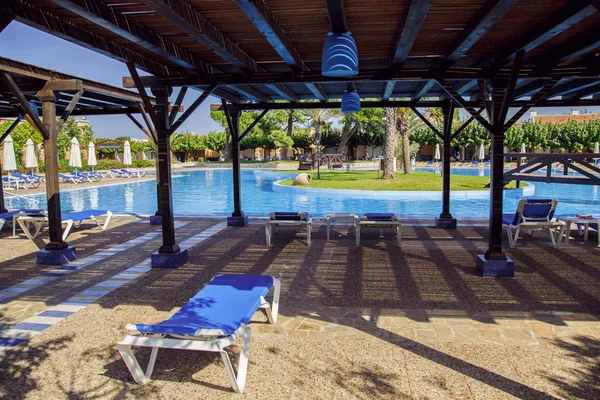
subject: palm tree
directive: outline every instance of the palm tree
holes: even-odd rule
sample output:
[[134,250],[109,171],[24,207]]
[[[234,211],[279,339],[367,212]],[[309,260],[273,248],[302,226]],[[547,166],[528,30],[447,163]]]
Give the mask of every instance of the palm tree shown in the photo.
[[418,116],[409,109],[405,108],[398,108],[396,116],[396,126],[401,138],[399,146],[400,154],[402,159],[404,174],[412,174],[412,168],[410,163],[411,151],[410,136],[424,125]]
[[304,111],[304,114],[308,121],[308,126],[314,130],[315,135],[315,139],[320,139],[322,129],[331,118],[342,116],[340,110],[330,109],[313,109]]
[[384,170],[381,179],[396,179],[394,172],[394,166],[396,145],[398,134],[397,128],[398,116],[396,109],[390,108],[386,108],[384,111],[385,124],[384,147]]

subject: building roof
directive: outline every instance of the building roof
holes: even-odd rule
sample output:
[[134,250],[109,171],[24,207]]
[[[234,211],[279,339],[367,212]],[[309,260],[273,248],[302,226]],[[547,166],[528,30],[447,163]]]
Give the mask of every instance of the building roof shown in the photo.
[[[142,100],[138,93],[117,87],[29,64],[3,57],[0,57],[0,72],[9,73],[26,97],[40,108],[42,103],[35,97],[35,93],[44,87],[46,82],[54,80],[81,80],[83,93],[71,115],[98,115],[136,113],[140,112],[137,104],[141,104]],[[15,117],[19,114],[12,105],[14,98],[0,80],[0,118]],[[61,92],[60,96],[57,100],[57,115],[61,115],[71,100],[74,94]]]
[[571,120],[580,122],[585,121],[600,120],[600,113],[595,114],[581,114],[559,115],[538,115],[532,116],[532,122],[547,123],[565,123]]
[[[305,100],[327,101],[340,98],[346,89],[356,89],[362,98],[386,101],[393,99],[444,99],[456,93],[476,104],[481,104],[482,92],[479,82],[500,75],[508,80],[517,52],[524,51],[523,67],[519,71],[514,105],[525,104],[525,99],[538,93],[536,106],[600,104],[600,98],[591,97],[600,93],[600,58],[596,53],[600,45],[596,35],[600,20],[597,1],[577,0],[368,0],[305,0],[296,2],[287,0],[146,0],[139,2],[112,0],[14,0],[8,6],[9,17],[121,61],[128,61],[160,78],[157,82],[199,88],[234,103],[268,103],[279,100],[295,103]],[[351,31],[358,48],[360,73],[352,78],[332,78],[321,75],[322,47],[329,31]]]

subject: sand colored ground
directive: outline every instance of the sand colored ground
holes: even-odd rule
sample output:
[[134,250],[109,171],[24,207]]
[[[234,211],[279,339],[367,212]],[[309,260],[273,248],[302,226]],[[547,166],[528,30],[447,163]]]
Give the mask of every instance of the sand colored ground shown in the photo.
[[[7,352],[0,362],[0,393],[7,398],[85,398],[214,399],[223,398],[275,399],[472,398],[600,398],[600,250],[595,247],[595,235],[585,244],[576,236],[567,248],[553,249],[544,234],[523,240],[516,249],[507,249],[507,254],[518,263],[515,279],[483,279],[474,271],[475,257],[486,248],[487,227],[466,225],[454,231],[438,230],[416,221],[416,225],[404,227],[402,249],[395,246],[391,234],[367,233],[358,249],[346,229],[337,227],[331,241],[325,241],[325,226],[316,225],[312,246],[306,247],[304,234],[285,229],[276,235],[272,247],[265,246],[263,226],[255,224],[242,228],[228,228],[190,249],[190,262],[178,270],[151,270],[31,339],[28,343]],[[144,386],[135,385],[113,344],[125,336],[124,324],[158,322],[168,317],[218,273],[282,274],[282,302],[279,323],[270,326],[259,312],[251,324],[253,335],[246,393],[233,395],[218,355],[161,349],[151,384]],[[115,273],[146,257],[157,243],[151,241],[137,253],[122,253],[107,261]],[[178,230],[178,241],[212,226],[217,220],[184,219],[188,224]],[[96,269],[90,266],[76,275],[82,278]],[[147,360],[149,352],[139,351],[141,361]],[[97,232],[98,240],[111,233]],[[230,348],[234,358],[239,346]]]

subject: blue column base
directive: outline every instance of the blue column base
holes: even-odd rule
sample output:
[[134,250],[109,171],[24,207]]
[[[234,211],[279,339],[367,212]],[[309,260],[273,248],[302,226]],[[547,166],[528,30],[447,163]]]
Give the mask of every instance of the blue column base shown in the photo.
[[484,277],[514,277],[515,264],[514,261],[507,257],[507,260],[487,260],[484,255],[478,255],[476,261],[476,267],[478,272]]
[[158,216],[155,215],[151,216],[150,217],[150,225],[162,225],[162,216]]
[[227,217],[227,225],[229,226],[233,226],[242,227],[248,225],[248,216],[231,216]]
[[176,269],[188,262],[188,249],[182,250],[176,253],[162,253],[156,252],[152,253],[151,258],[151,268],[159,268]]
[[457,219],[453,218],[442,218],[436,217],[435,220],[435,226],[436,228],[447,229],[456,229],[457,227]]
[[74,246],[69,246],[63,249],[57,250],[48,250],[42,249],[37,252],[37,264],[44,265],[54,265],[58,266],[61,265],[66,264],[76,259],[76,250]]

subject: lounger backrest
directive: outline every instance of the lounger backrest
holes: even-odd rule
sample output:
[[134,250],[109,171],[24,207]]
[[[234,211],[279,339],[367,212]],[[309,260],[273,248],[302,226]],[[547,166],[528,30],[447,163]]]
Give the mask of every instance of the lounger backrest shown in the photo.
[[517,209],[513,223],[513,225],[517,225],[522,222],[547,222],[552,220],[557,204],[557,200],[547,199],[521,199],[518,204]]
[[93,216],[99,216],[107,214],[107,210],[84,210],[84,211],[62,214],[61,218],[64,221],[71,220],[76,221],[80,221],[91,218]]
[[286,221],[284,220],[291,221],[306,221],[310,218],[310,214],[305,212],[270,212],[270,219],[273,220]]
[[168,320],[156,325],[145,325],[137,324],[136,328],[139,332],[187,335],[195,335],[200,330],[216,330],[221,331],[223,335],[231,335],[243,324],[248,323],[261,303],[261,298],[266,296],[273,284],[272,276],[246,275],[233,275],[229,274],[216,277]]
[[392,213],[365,213],[361,218],[362,221],[396,221],[397,217]]

